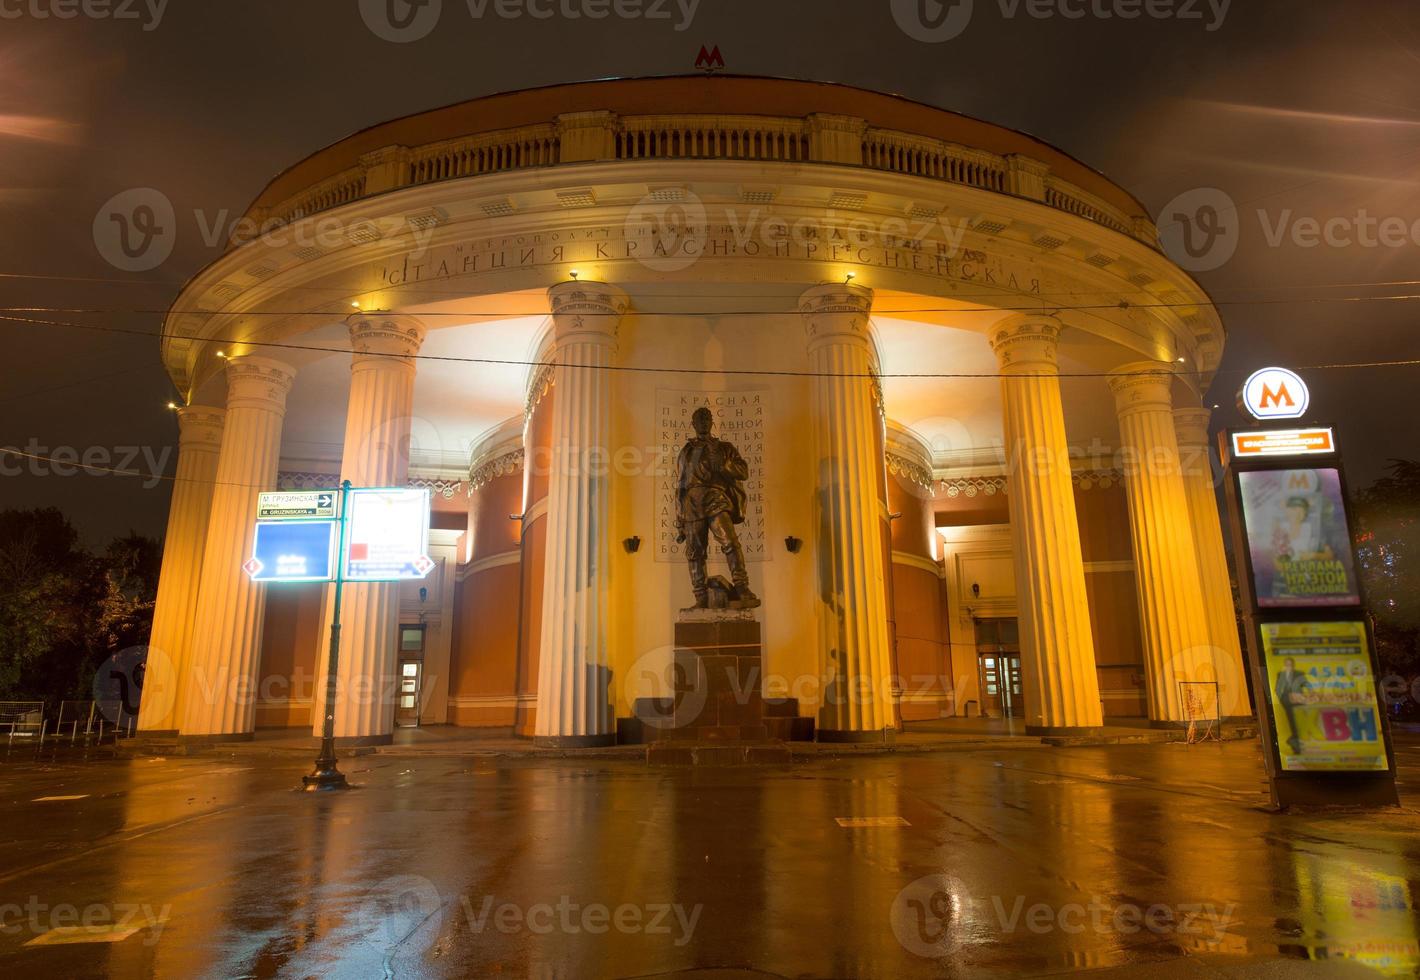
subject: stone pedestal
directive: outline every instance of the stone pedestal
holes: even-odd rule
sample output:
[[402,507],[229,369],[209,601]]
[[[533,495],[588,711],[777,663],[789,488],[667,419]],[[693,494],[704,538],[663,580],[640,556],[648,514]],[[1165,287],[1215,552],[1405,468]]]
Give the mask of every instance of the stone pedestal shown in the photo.
[[723,764],[789,761],[789,749],[779,740],[771,739],[765,715],[761,628],[748,611],[714,610],[699,614],[686,614],[675,624],[673,702],[670,719],[648,750],[648,761],[654,763],[687,764]]

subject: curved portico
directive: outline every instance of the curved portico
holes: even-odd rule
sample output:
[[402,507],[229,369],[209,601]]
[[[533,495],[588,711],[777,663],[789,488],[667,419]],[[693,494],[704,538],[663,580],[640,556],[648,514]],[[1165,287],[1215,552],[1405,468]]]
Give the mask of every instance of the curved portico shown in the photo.
[[[555,745],[598,744],[637,736],[638,708],[665,696],[675,610],[690,600],[667,509],[667,465],[695,407],[707,405],[750,464],[745,542],[764,646],[764,696],[831,739],[881,738],[914,720],[1019,710],[1029,730],[1077,731],[1130,712],[1179,723],[1176,681],[1206,672],[1189,647],[1223,642],[1227,583],[1215,577],[1219,530],[1202,508],[1203,483],[1130,472],[1125,450],[1178,447],[1174,410],[1194,410],[1222,353],[1222,325],[1203,291],[1160,252],[1149,215],[1127,194],[1064,154],[1016,132],[888,96],[812,83],[726,77],[599,82],[502,96],[398,120],[333,145],[277,177],[248,213],[265,234],[239,241],[184,289],[167,319],[164,363],[190,405],[227,409],[218,474],[232,470],[250,427],[233,369],[279,357],[290,394],[259,416],[268,454],[241,463],[248,489],[410,481],[432,488],[439,566],[426,583],[356,588],[341,690],[374,692],[335,713],[341,737],[385,741],[396,724],[445,722],[505,729]],[[255,710],[196,711],[150,727],[238,737],[258,725],[320,725],[321,587],[251,588],[253,611],[236,640],[172,633],[177,671],[249,657]],[[170,582],[197,573],[199,624],[227,609],[249,531],[241,499],[217,489],[198,570],[167,560],[159,618],[187,600]],[[1148,417],[1124,402],[1149,377]],[[415,664],[412,706],[401,684]]]

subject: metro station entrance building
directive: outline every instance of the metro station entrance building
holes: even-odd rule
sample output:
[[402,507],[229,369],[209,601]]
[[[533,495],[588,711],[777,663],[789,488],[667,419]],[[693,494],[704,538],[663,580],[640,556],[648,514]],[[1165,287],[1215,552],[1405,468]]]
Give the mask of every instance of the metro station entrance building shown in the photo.
[[244,572],[260,490],[415,484],[433,489],[433,571],[421,582],[347,588],[336,734],[364,742],[388,741],[396,724],[454,724],[586,745],[630,737],[639,702],[666,695],[676,612],[692,598],[674,523],[674,460],[701,405],[750,464],[743,541],[763,636],[764,694],[825,738],[874,738],[922,719],[999,714],[1021,718],[1029,731],[1079,731],[1125,715],[1178,725],[1197,707],[1226,716],[1249,714],[1207,444],[1209,410],[1199,402],[1223,351],[1224,329],[1205,292],[1161,252],[1152,219],[1130,195],[1070,156],[1021,133],[886,95],[822,83],[720,76],[589,82],[484,98],[374,126],[310,156],[273,179],[247,212],[251,230],[187,285],[168,314],[161,356],[186,405],[140,728],[214,740],[319,722],[329,587],[253,584]]

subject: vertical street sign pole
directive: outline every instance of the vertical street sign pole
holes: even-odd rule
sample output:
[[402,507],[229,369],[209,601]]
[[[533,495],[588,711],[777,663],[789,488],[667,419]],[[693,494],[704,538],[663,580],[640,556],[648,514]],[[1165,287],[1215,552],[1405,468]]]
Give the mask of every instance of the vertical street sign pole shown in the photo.
[[350,788],[344,774],[338,770],[334,741],[334,727],[338,663],[341,627],[340,623],[349,497],[351,482],[345,479],[339,488],[341,494],[333,605],[333,616],[330,634],[325,697],[322,742],[313,772],[303,777],[304,789],[309,792],[327,791]]

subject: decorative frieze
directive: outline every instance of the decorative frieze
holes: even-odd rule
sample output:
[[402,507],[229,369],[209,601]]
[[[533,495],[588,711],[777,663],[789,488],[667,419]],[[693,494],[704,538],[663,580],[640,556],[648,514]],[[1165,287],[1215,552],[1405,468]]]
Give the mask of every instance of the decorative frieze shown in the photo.
[[1000,494],[1004,495],[1007,491],[1007,480],[1005,476],[993,476],[989,477],[972,477],[941,480],[942,493],[951,500],[962,497],[971,498]]
[[463,485],[463,481],[434,478],[411,477],[406,485],[413,488],[426,488],[446,500],[451,499],[459,492]]
[[1105,489],[1122,485],[1124,480],[1123,470],[1116,468],[1107,468],[1098,470],[1078,471],[1072,473],[1072,482],[1078,490]]
[[282,471],[277,474],[276,489],[284,491],[296,491],[337,488],[341,481],[338,473],[307,471]]
[[933,481],[931,472],[928,468],[915,461],[909,459],[904,456],[889,451],[885,455],[887,466],[890,474],[907,480],[928,491],[933,490]]
[[525,401],[525,418],[530,417],[544,396],[554,383],[554,365],[550,360],[537,366],[531,376],[527,389]]
[[525,450],[520,447],[513,450],[487,457],[471,469],[468,481],[467,495],[470,496],[497,478],[521,472],[525,462]]
[[[342,480],[338,474],[329,472],[303,471],[280,471],[277,476],[277,490],[296,491],[336,488]],[[463,488],[463,481],[429,477],[412,477],[407,480],[406,486],[417,488],[426,488],[445,499],[451,499]]]
[[[1005,475],[995,476],[967,477],[944,479],[938,481],[939,492],[950,499],[1007,494],[1009,481]],[[1105,489],[1122,485],[1124,480],[1124,472],[1116,467],[1103,469],[1075,471],[1071,474],[1072,485],[1078,490]]]

